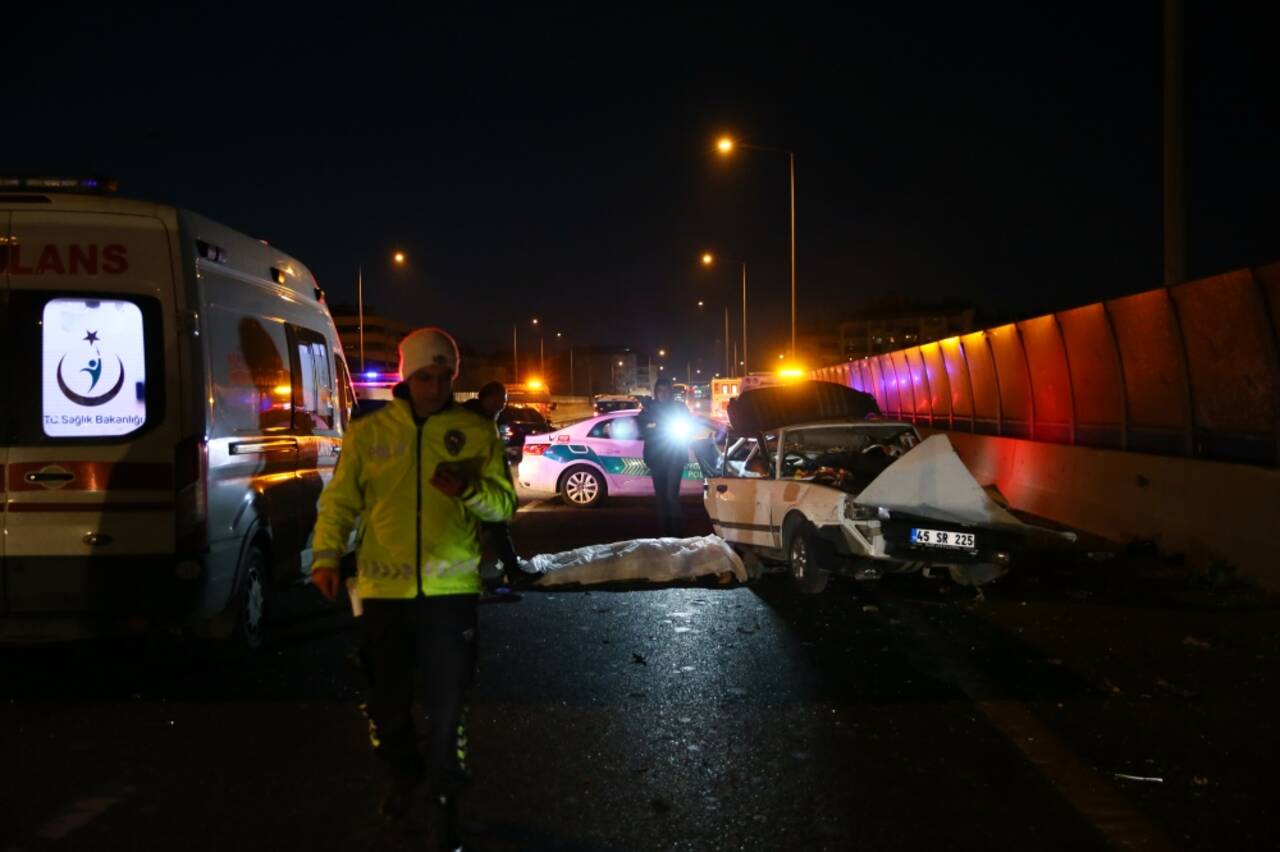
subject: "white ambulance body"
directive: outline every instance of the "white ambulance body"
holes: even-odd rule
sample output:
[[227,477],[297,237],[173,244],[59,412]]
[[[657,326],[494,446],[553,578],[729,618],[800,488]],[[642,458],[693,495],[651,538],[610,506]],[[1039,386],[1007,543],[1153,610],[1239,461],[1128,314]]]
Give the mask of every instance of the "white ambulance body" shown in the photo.
[[0,588],[0,640],[68,639],[115,630],[178,626],[251,648],[260,641],[263,600],[270,587],[306,576],[318,494],[331,475],[352,410],[350,382],[335,328],[313,276],[301,263],[270,246],[182,209],[102,196],[41,191],[40,187],[0,178]]

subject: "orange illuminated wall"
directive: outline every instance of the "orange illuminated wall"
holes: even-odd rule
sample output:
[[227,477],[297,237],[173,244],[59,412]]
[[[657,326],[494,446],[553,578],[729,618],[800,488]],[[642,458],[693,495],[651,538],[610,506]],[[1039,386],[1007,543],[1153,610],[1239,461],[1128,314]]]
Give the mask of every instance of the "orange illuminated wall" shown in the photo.
[[1050,442],[1273,465],[1280,461],[1280,263],[1101,302],[817,370],[814,377],[841,383],[872,394],[886,416],[937,428]]

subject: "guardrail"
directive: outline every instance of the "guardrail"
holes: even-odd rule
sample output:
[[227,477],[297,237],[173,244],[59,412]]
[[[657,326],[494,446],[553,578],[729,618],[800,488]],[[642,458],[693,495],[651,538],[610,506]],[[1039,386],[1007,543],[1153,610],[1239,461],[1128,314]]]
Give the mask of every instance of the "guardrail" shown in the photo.
[[813,378],[838,382],[873,394],[885,415],[940,429],[1093,447],[1267,465],[1280,462],[1280,264],[1271,264],[1092,304],[813,371]]

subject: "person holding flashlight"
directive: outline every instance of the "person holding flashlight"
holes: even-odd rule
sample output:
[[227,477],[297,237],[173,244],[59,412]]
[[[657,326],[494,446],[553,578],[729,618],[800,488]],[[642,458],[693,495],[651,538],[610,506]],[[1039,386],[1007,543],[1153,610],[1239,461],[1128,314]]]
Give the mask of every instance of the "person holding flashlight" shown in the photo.
[[683,512],[679,495],[684,468],[688,460],[689,444],[694,428],[694,422],[685,404],[674,400],[672,381],[664,376],[655,382],[652,400],[647,400],[639,417],[641,433],[644,444],[643,457],[652,477],[661,534],[665,537],[683,537]]

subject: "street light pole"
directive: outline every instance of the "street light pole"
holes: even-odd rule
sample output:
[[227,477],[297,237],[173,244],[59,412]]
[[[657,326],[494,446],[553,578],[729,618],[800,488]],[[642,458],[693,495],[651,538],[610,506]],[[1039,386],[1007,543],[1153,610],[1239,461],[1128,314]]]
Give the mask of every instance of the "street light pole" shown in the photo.
[[725,352],[725,358],[726,368],[728,368],[730,363],[729,358],[730,345],[729,338],[729,310],[727,304],[724,309],[724,322],[725,330],[724,334]]
[[[748,324],[747,301],[747,265],[744,260],[738,259],[741,269],[741,275],[742,351],[743,373],[745,376],[747,369],[747,330]],[[701,258],[703,265],[709,267],[715,263],[716,256],[709,252],[705,252]],[[726,351],[728,347],[728,333],[726,329]],[[733,363],[736,369],[737,360],[735,356]],[[725,375],[733,375],[730,371]],[[726,355],[726,362],[728,365],[728,359]]]
[[717,141],[716,148],[722,156],[729,156],[737,146],[746,149],[786,154],[788,158],[789,180],[790,264],[791,340],[791,356],[794,360],[796,353],[796,214],[795,191],[795,156],[794,151],[772,147],[755,145],[739,142],[726,135]]
[[788,151],[790,180],[790,266],[791,300],[791,349],[790,356],[794,362],[796,356],[796,222],[795,199],[795,159],[794,152]]
[[512,383],[519,383],[518,352],[518,324],[513,323],[513,370]]
[[362,375],[365,371],[364,333],[362,264],[358,264],[358,317],[359,339],[360,368]]
[[742,347],[743,375],[747,375],[747,269],[745,261],[741,261],[742,275],[742,333],[741,337]]

